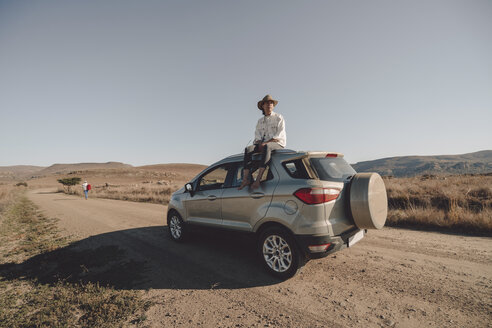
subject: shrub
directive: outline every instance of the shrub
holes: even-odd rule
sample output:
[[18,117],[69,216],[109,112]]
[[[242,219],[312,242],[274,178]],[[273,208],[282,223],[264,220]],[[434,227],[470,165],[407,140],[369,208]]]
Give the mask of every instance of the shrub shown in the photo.
[[71,190],[71,186],[76,185],[81,182],[81,178],[77,177],[72,177],[74,178],[68,178],[60,179],[56,180],[64,186],[64,187],[67,186],[69,194]]
[[431,176],[408,178],[400,178],[384,179],[387,188],[389,208],[387,226],[410,226],[420,228],[432,228],[445,229],[471,233],[492,234],[492,177],[487,175],[464,176],[463,175],[445,177]]

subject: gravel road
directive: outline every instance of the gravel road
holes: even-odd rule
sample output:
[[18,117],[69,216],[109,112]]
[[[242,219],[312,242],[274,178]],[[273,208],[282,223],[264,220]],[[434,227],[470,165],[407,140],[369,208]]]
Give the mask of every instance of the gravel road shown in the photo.
[[492,327],[492,238],[476,237],[388,228],[377,231],[370,231],[364,239],[352,247],[323,259],[310,261],[296,277],[282,283],[266,275],[255,258],[253,237],[228,232],[196,231],[187,243],[177,244],[170,240],[164,223],[166,207],[161,205],[98,199],[84,199],[43,190],[29,192],[29,197],[46,216],[58,218],[61,231],[76,238],[80,247],[96,247],[102,245],[115,245],[126,250],[127,257],[144,263],[137,269],[139,277],[130,288],[144,290],[145,296],[156,302],[148,312],[145,324],[152,327],[408,327]]

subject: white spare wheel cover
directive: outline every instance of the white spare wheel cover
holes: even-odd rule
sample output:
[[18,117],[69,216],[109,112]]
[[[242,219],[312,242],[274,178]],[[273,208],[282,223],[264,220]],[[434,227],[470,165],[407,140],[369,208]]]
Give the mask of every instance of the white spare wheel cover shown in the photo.
[[380,229],[384,226],[387,216],[387,211],[388,207],[386,190],[384,182],[380,175],[376,173],[358,173],[352,178],[350,189],[350,205],[353,218],[357,227],[361,229]]

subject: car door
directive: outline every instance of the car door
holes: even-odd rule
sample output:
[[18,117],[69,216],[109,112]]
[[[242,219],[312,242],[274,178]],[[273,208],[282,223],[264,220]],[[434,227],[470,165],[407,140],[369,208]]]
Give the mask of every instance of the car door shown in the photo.
[[[222,223],[224,227],[231,228],[236,230],[251,231],[256,222],[265,216],[272,199],[276,187],[278,183],[278,177],[273,166],[268,167],[264,174],[260,188],[253,190],[249,187],[244,188],[241,190],[236,189],[240,186],[242,179],[242,171],[243,167],[242,163],[236,163],[231,169],[232,177],[230,187],[224,189],[222,196]],[[257,172],[253,172],[253,177],[256,178]]]
[[188,222],[196,223],[205,225],[218,226],[222,224],[221,211],[221,202],[223,190],[229,171],[229,165],[220,165],[204,173],[195,183],[195,193],[185,201],[185,205],[187,212]]

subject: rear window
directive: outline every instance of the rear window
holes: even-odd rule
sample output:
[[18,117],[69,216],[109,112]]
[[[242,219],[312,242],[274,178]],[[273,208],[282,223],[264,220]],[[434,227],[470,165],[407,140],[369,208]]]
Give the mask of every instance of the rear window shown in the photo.
[[353,176],[357,172],[341,157],[329,157],[327,158],[311,158],[310,161],[312,166],[316,171],[318,175],[321,180],[342,181],[346,180],[348,177]]

